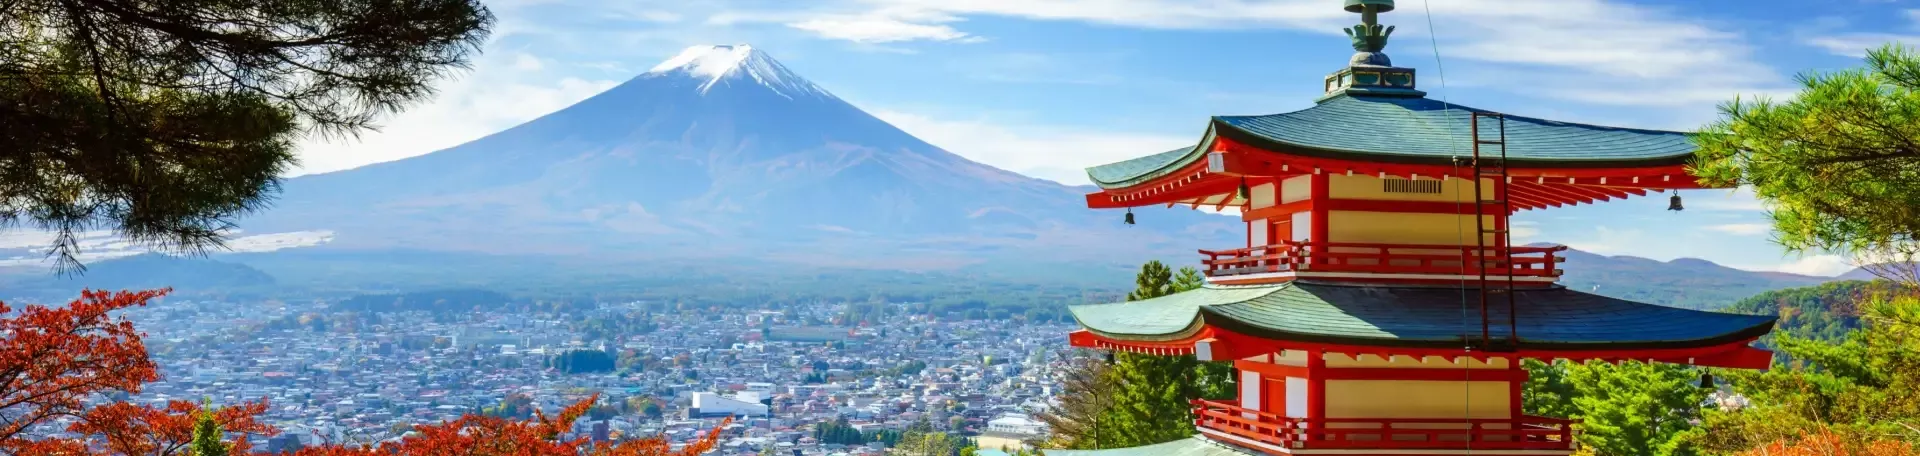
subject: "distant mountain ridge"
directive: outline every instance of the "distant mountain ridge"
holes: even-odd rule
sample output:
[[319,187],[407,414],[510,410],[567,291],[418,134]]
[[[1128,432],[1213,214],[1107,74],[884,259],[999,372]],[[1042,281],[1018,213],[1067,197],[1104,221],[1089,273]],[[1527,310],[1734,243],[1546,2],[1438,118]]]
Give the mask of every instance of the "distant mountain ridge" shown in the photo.
[[1633,256],[1607,256],[1576,250],[1561,252],[1566,261],[1562,284],[1572,289],[1625,299],[1691,309],[1715,309],[1760,293],[1787,288],[1815,285],[1839,279],[1831,277],[1817,277],[1778,272],[1740,270],[1697,258],[1682,258],[1665,262]]
[[627,82],[561,110],[471,142],[429,154],[348,170],[289,179],[274,209],[242,223],[255,231],[330,230],[335,238],[326,248],[375,250],[397,248],[455,251],[703,260],[725,257],[857,267],[948,267],[995,258],[1084,259],[1114,263],[1154,252],[1178,252],[1195,239],[1230,243],[1241,236],[1239,221],[1189,210],[1142,213],[1139,226],[1121,226],[1119,214],[1085,209],[1085,189],[1037,179],[971,161],[929,144],[858,109],[798,75],[760,50],[737,46],[695,46]]
[[[56,277],[43,269],[28,275],[0,276],[0,298],[31,296],[67,297],[82,287],[105,289],[142,289],[172,286],[186,293],[224,293],[240,291],[278,295],[393,296],[461,290],[496,292],[512,298],[580,298],[595,295],[699,300],[718,304],[741,298],[758,300],[863,299],[879,296],[911,300],[998,299],[1030,305],[1060,305],[1115,299],[1129,289],[1138,263],[1154,257],[1134,257],[1134,264],[1069,268],[1042,261],[1006,261],[945,271],[916,272],[873,268],[771,268],[763,263],[719,261],[708,267],[646,262],[583,262],[562,257],[392,250],[373,252],[295,250],[265,253],[225,254],[202,260],[151,254],[92,262],[87,273],[77,278]],[[1572,289],[1655,304],[1717,311],[1777,290],[1852,282],[1841,278],[1734,269],[1699,259],[1654,260],[1629,256],[1608,256],[1568,249],[1561,284]],[[1197,256],[1158,256],[1174,267],[1193,266]]]
[[[1835,277],[1835,278],[1849,280],[1863,280],[1870,281],[1882,278],[1873,271],[1865,267],[1859,267]],[[1907,274],[1902,274],[1902,276],[1920,277],[1920,263],[1910,263],[1905,263],[1905,267],[1914,272]],[[1893,266],[1898,263],[1883,263],[1874,267],[1884,267],[1891,271],[1898,271],[1897,266]]]
[[88,265],[84,273],[62,276],[43,270],[44,274],[16,277],[12,281],[0,282],[0,300],[12,296],[22,296],[58,299],[77,295],[81,289],[110,290],[133,290],[173,288],[176,294],[192,294],[206,292],[254,291],[273,286],[278,282],[275,277],[247,265],[204,258],[189,258],[153,253],[97,261]]

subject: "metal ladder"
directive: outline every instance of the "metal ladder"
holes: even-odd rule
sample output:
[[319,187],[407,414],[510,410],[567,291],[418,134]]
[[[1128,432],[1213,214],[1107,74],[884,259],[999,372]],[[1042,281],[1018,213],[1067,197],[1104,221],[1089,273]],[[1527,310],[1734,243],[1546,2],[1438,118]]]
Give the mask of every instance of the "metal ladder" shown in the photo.
[[[1504,114],[1474,111],[1470,113],[1470,126],[1473,142],[1472,157],[1475,224],[1477,228],[1476,246],[1473,257],[1478,275],[1481,324],[1480,349],[1485,350],[1517,350],[1517,311],[1514,292],[1513,264],[1509,223],[1488,226],[1487,219],[1489,206],[1499,208],[1498,219],[1504,220],[1513,213],[1508,193],[1509,179]],[[1505,346],[1495,346],[1491,337],[1490,307],[1503,297],[1507,308],[1509,332]],[[1480,126],[1483,118],[1490,119],[1499,139],[1486,139]],[[1494,183],[1494,199],[1484,199],[1483,179],[1491,179]],[[1506,271],[1504,279],[1490,276],[1488,270],[1496,265]],[[1492,243],[1493,254],[1489,256],[1489,242]],[[1482,148],[1498,148],[1497,153]]]

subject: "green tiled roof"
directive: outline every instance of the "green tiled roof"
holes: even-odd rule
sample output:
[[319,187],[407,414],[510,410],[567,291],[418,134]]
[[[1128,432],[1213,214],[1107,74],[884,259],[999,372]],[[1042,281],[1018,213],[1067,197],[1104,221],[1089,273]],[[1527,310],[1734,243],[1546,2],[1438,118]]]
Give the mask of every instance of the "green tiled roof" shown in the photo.
[[1136,447],[1094,450],[1044,450],[1045,456],[1246,456],[1260,454],[1226,445],[1201,436],[1157,444]]
[[[1470,113],[1486,111],[1419,97],[1337,96],[1305,110],[1273,115],[1215,117],[1199,147],[1205,148],[1216,135],[1267,149],[1308,156],[1389,162],[1451,165],[1452,157],[1471,155]],[[1607,127],[1508,115],[1506,122],[1507,151],[1512,167],[1580,167],[1653,166],[1685,163],[1696,149],[1688,134],[1680,132]],[[1124,187],[1159,176],[1203,158],[1190,148],[1089,168],[1089,177],[1104,188]],[[1484,137],[1498,137],[1498,129],[1485,121],[1481,127]]]
[[1134,340],[1169,339],[1181,338],[1198,329],[1198,323],[1195,318],[1200,308],[1232,304],[1258,299],[1282,289],[1282,287],[1210,287],[1147,300],[1095,305],[1073,306],[1069,308],[1081,325],[1104,335]]
[[1142,181],[1149,180],[1182,167],[1198,159],[1204,154],[1196,151],[1197,147],[1185,147],[1165,152],[1111,164],[1087,168],[1090,179],[1104,188],[1122,187]]
[[[1188,336],[1203,323],[1253,336],[1295,341],[1393,346],[1457,347],[1468,337],[1477,339],[1481,328],[1476,291],[1445,287],[1397,287],[1315,283],[1298,281],[1288,284],[1246,287],[1209,287],[1155,299],[1113,304],[1074,306],[1069,308],[1083,326],[1106,337],[1130,340],[1169,340]],[[1558,287],[1515,290],[1520,347],[1546,349],[1617,348],[1678,348],[1714,345],[1758,336],[1770,330],[1775,318],[1678,309],[1599,296]],[[1507,309],[1503,303],[1490,309],[1496,339],[1506,338]]]

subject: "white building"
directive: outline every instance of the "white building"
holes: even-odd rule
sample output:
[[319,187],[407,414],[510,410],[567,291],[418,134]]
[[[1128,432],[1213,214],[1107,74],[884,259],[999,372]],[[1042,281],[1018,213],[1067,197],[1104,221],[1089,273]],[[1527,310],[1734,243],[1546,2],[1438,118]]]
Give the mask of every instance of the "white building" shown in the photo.
[[770,411],[768,405],[757,402],[757,397],[750,401],[743,398],[736,398],[724,397],[714,393],[702,392],[697,392],[692,394],[692,403],[687,412],[689,418],[721,417],[732,416],[768,416]]
[[1024,415],[1012,414],[1004,414],[987,422],[987,430],[994,432],[1027,436],[1036,436],[1044,434],[1046,430],[1045,424],[1031,419]]

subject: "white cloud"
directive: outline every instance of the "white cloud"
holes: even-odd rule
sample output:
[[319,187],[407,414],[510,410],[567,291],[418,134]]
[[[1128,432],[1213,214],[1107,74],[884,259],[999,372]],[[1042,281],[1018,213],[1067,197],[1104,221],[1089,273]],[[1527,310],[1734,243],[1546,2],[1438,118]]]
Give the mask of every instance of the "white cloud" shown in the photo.
[[488,135],[568,106],[616,85],[615,81],[550,76],[545,71],[547,64],[532,54],[514,52],[484,56],[473,72],[441,83],[440,92],[432,101],[413,107],[380,122],[381,129],[350,138],[309,137],[297,145],[301,165],[294,175],[333,171],[424,154],[451,147]]
[[267,252],[291,248],[315,246],[331,242],[334,237],[334,232],[327,230],[312,230],[243,236],[228,240],[226,244],[228,252]]
[[[1911,46],[1920,45],[1920,35],[1877,32],[1843,32],[1830,34],[1815,34],[1804,39],[1806,44],[1823,49],[1833,54],[1851,57],[1865,57],[1868,51],[1890,43],[1899,43]],[[1908,21],[1910,29],[1920,29],[1920,9],[1907,9],[1902,12]],[[1832,27],[1837,30],[1846,30],[1843,22]]]
[[789,23],[789,27],[813,33],[822,37],[870,44],[923,40],[972,42],[980,39],[945,24],[961,20],[951,15],[932,11],[892,8],[857,14],[835,15],[825,15]]
[[1644,255],[1650,252],[1641,252],[1636,250],[1644,249],[1646,244],[1643,231],[1635,229],[1617,229],[1606,226],[1595,226],[1591,236],[1580,240],[1564,243],[1571,248],[1601,255]]
[[1823,254],[1804,256],[1794,261],[1776,266],[1773,270],[1790,273],[1815,276],[1835,276],[1850,271],[1855,267],[1848,258],[1839,255]]
[[1687,209],[1714,211],[1758,212],[1767,210],[1765,203],[1756,196],[1751,187],[1742,186],[1731,190],[1705,190],[1688,192],[1691,197],[1685,199],[1684,204]]
[[1713,225],[1705,227],[1708,230],[1735,235],[1748,236],[1752,236],[1765,234],[1771,231],[1771,225],[1760,223],[1738,223],[1734,224],[1729,224]]
[[1888,43],[1901,43],[1911,46],[1920,45],[1920,35],[1904,35],[1880,33],[1852,33],[1836,35],[1811,37],[1807,39],[1806,44],[1823,49],[1833,54],[1851,57],[1865,57],[1869,50],[1876,49]]
[[[323,230],[244,235],[238,229],[229,233],[224,248],[212,253],[266,252],[292,248],[316,246],[331,242],[334,236],[334,232]],[[51,232],[35,230],[9,230],[0,233],[0,253],[11,253],[6,258],[0,258],[0,267],[41,266],[52,267],[55,262],[44,254],[52,248],[56,235]],[[149,246],[131,242],[110,231],[88,231],[77,234],[75,258],[83,263],[135,255],[156,251]],[[20,254],[21,250],[32,254]]]
[[[1498,0],[1433,0],[1431,8],[1443,59],[1477,61],[1498,67],[1457,67],[1456,74],[1498,82],[1530,95],[1601,104],[1652,106],[1710,106],[1738,94],[1780,94],[1787,81],[1770,68],[1753,60],[1751,49],[1740,34],[1710,27],[1685,16],[1659,9],[1606,0],[1565,0],[1549,2],[1517,2]],[[995,16],[1046,21],[1071,21],[1155,29],[1277,29],[1336,35],[1359,18],[1323,0],[1250,1],[1246,0],[840,0],[811,4],[809,10],[726,14],[726,21],[781,21],[826,38],[861,42],[958,39],[969,35],[951,24],[970,16]],[[1399,27],[1388,53],[1424,59],[1430,53],[1425,9],[1405,5],[1382,21]]]
[[875,116],[936,146],[975,161],[1031,176],[1073,185],[1090,185],[1084,173],[1085,166],[1120,161],[1191,145],[1195,136],[1127,133],[1040,126],[1015,126],[1008,122],[997,122],[990,118],[977,118],[969,120],[943,119],[921,114],[882,109],[871,111]]
[[1510,221],[1510,234],[1512,245],[1521,245],[1532,241],[1541,234],[1538,222],[1532,221]]

